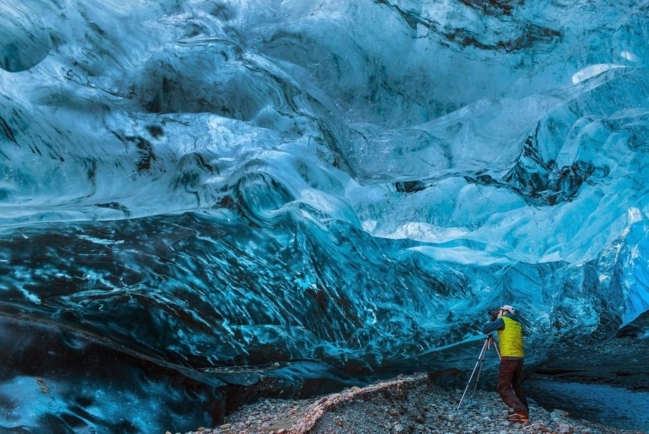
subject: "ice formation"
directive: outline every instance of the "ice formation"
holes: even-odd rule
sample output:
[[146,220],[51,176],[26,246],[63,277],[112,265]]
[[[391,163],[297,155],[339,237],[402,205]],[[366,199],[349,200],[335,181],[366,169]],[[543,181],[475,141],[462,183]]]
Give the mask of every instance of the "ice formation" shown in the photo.
[[59,432],[185,430],[216,420],[224,410],[213,406],[233,380],[222,369],[269,367],[284,389],[310,378],[350,379],[387,372],[465,368],[473,363],[488,309],[514,303],[526,321],[529,362],[541,362],[556,343],[610,333],[641,318],[649,308],[648,168],[649,146],[648,2],[633,0],[522,1],[280,0],[0,0],[0,330],[6,362],[0,369],[0,429],[33,432],[54,426]]

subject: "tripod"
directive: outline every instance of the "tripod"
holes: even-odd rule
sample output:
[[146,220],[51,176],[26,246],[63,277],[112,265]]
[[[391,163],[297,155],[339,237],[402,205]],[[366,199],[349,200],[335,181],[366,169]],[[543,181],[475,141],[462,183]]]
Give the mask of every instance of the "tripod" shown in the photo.
[[477,361],[458,405],[457,409],[459,409],[476,372],[477,370],[477,374],[474,386],[473,392],[475,393],[479,379],[482,367],[484,363],[486,353],[493,343],[493,345],[499,359],[501,358],[500,353],[496,344],[493,335],[490,333],[485,340]]

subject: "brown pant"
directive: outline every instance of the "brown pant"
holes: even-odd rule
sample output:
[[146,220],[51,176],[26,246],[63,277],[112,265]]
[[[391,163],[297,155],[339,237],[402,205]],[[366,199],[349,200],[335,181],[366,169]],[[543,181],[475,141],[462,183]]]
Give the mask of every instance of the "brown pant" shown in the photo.
[[529,406],[524,392],[521,385],[523,363],[523,359],[510,359],[502,358],[500,365],[498,379],[498,393],[505,404],[514,409],[515,413],[528,415],[529,411]]

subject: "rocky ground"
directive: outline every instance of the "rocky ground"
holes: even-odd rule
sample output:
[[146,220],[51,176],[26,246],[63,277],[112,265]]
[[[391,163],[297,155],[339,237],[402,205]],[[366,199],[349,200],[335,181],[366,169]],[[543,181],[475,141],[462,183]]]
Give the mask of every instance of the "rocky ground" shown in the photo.
[[507,408],[495,392],[484,392],[468,393],[458,410],[458,406],[463,390],[447,391],[432,383],[425,374],[409,376],[401,376],[393,380],[381,382],[363,388],[353,387],[340,392],[308,400],[278,400],[262,399],[227,416],[224,424],[218,427],[201,427],[192,434],[348,434],[400,434],[426,434],[527,434],[531,433],[568,434],[639,434],[644,432],[612,428],[581,420],[572,420],[566,412],[556,409],[550,412],[531,403],[529,424],[513,424],[506,421]]

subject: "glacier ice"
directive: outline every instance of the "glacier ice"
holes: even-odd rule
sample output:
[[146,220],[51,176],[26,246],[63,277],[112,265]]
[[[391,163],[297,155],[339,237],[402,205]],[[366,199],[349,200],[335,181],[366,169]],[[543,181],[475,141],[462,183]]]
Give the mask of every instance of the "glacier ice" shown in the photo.
[[[466,368],[473,363],[487,310],[505,302],[516,305],[527,323],[529,363],[542,362],[557,343],[596,336],[633,324],[649,310],[648,167],[649,136],[648,1],[510,2],[384,0],[347,2],[290,0],[142,0],[138,2],[58,0],[0,0],[0,317],[3,351],[11,360],[0,376],[0,427],[27,431],[55,425],[63,432],[99,427],[119,431],[112,416],[122,410],[131,432],[167,426],[171,413],[189,429],[218,419],[224,410],[209,405],[224,398],[226,387],[260,380],[259,374],[234,374],[227,369],[262,369],[274,382],[273,393],[303,393],[320,378],[343,383],[394,372]],[[33,404],[17,418],[13,411],[19,395]],[[152,409],[145,421],[130,413],[137,406]],[[101,375],[83,359],[113,368]],[[48,362],[22,364],[26,358]]]
[[27,4],[14,0],[0,2],[0,10],[3,20],[0,24],[0,63],[3,70],[14,72],[27,70],[41,62],[49,53],[52,47],[49,33],[43,22],[39,18],[37,10],[32,10]]

